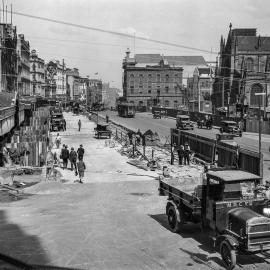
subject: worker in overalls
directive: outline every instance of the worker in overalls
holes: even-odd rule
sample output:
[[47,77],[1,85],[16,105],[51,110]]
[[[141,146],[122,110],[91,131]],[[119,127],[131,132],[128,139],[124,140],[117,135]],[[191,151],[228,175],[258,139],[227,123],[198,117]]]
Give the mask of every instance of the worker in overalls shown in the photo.
[[188,143],[189,142],[185,142],[184,147],[184,163],[185,165],[189,165],[190,161],[190,147]]

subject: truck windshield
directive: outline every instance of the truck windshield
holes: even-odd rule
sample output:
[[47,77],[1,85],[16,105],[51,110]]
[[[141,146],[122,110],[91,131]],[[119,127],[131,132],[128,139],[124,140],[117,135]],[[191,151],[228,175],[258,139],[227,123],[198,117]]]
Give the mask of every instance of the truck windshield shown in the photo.
[[224,194],[226,199],[251,199],[255,198],[256,194],[255,193],[255,183],[251,181],[246,181],[244,182],[227,184],[225,185]]

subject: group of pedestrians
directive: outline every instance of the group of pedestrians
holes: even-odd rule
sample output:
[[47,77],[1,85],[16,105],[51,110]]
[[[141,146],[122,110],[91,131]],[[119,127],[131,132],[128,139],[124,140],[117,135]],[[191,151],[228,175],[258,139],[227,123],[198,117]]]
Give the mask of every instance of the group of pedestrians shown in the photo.
[[174,152],[176,151],[178,155],[179,163],[179,165],[189,165],[190,161],[190,156],[191,152],[190,147],[188,143],[189,142],[185,142],[183,146],[182,143],[178,148],[175,143],[174,145],[173,143],[171,154],[171,163],[173,166],[174,162]]
[[86,166],[83,160],[84,155],[85,151],[82,144],[80,146],[75,152],[74,147],[71,147],[70,152],[67,145],[63,144],[63,146],[61,150],[60,159],[64,160],[63,161],[63,169],[67,169],[68,163],[69,160],[71,167],[72,172],[74,169],[75,171],[75,176],[79,175],[79,182],[83,184],[82,180],[84,176],[84,172],[86,168]]

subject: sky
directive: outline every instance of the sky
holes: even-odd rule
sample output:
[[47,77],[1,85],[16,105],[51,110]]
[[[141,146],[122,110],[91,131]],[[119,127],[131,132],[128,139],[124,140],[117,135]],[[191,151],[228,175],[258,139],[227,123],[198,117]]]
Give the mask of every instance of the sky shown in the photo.
[[[30,43],[31,50],[35,49],[40,57],[48,61],[54,59],[64,60],[68,68],[78,67],[81,76],[90,76],[90,78],[100,78],[104,82],[109,82],[111,87],[122,89],[122,62],[128,47],[131,52],[131,58],[136,53],[159,53],[165,55],[203,55],[206,61],[215,61],[217,55],[221,34],[227,39],[230,21],[234,28],[257,28],[257,33],[263,36],[270,36],[270,1],[265,0],[143,0],[15,0],[2,0],[9,10],[11,3],[13,11],[22,13],[110,31],[128,34],[135,37],[125,37],[66,25],[13,14],[13,24],[17,26],[17,32],[23,34]],[[163,41],[180,45],[176,47],[140,40],[136,37]],[[185,49],[180,46],[194,47],[198,50]],[[10,14],[8,14],[8,22],[10,22]],[[204,50],[209,52],[200,52]]]

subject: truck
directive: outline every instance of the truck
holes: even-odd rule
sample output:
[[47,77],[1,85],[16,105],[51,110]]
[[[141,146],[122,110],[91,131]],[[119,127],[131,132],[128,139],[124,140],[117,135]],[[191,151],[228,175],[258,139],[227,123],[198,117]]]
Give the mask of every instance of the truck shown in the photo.
[[260,253],[264,255],[267,250],[270,250],[270,220],[269,215],[270,211],[267,193],[261,189],[261,177],[245,171],[229,168],[213,168],[205,172],[202,177],[193,180],[183,181],[180,179],[160,178],[159,183],[159,194],[163,196],[168,196],[166,208],[166,213],[168,220],[168,224],[172,232],[177,233],[189,222],[197,223],[201,225],[202,230],[207,229],[209,236],[213,241],[215,249],[218,249],[224,262],[229,269],[233,269],[237,261],[237,254],[239,251],[247,253]]

